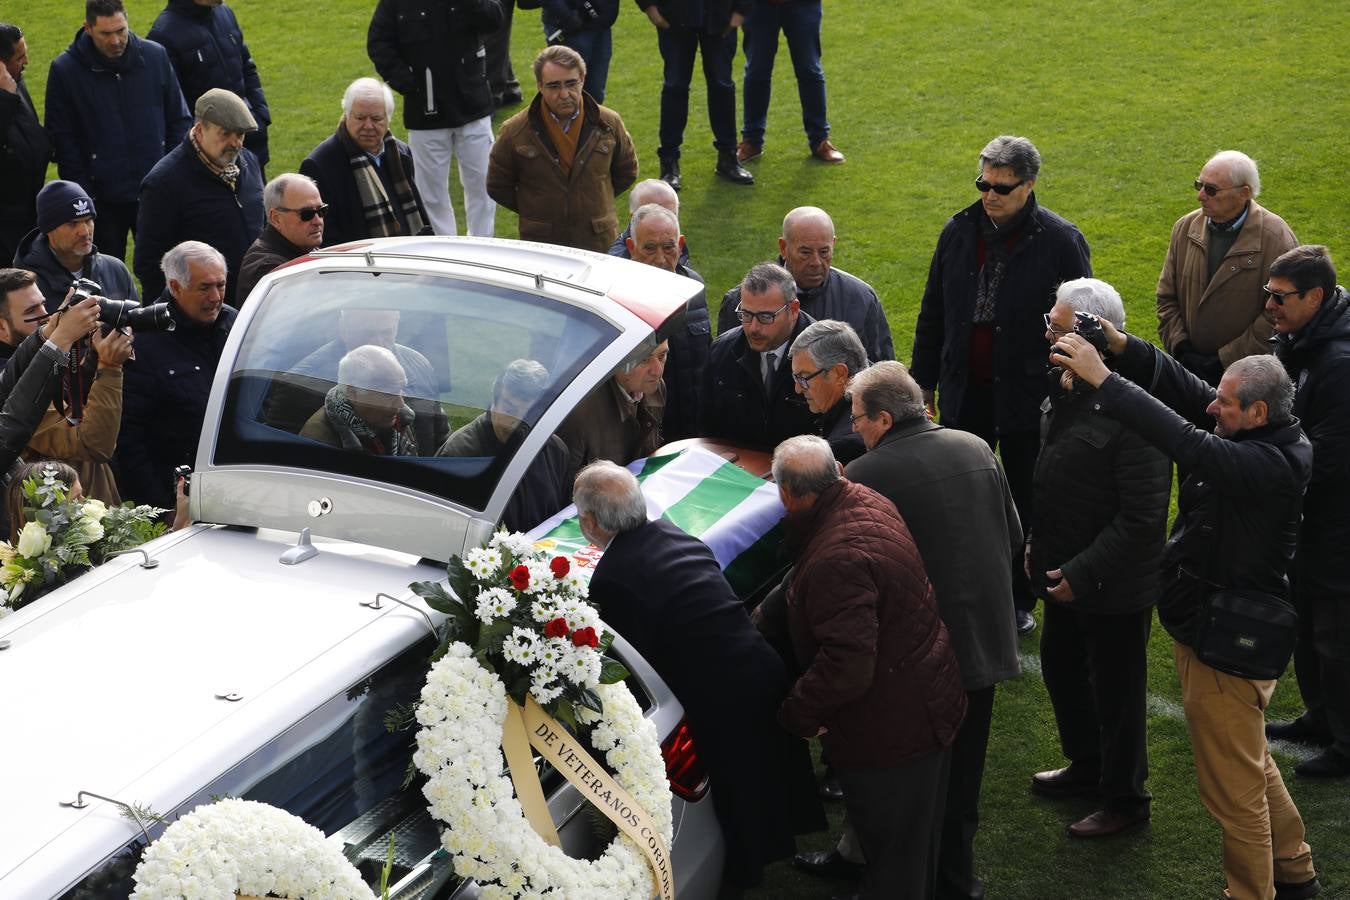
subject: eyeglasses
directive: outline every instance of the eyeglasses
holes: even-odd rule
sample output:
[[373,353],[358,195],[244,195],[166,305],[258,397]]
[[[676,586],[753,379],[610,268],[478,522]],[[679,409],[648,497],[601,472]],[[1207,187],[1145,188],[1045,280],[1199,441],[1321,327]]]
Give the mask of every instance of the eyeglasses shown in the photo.
[[1070,330],[1065,330],[1057,328],[1052,321],[1049,313],[1044,313],[1043,318],[1046,329],[1057,338],[1072,333]]
[[571,91],[579,87],[582,83],[581,79],[572,78],[567,80],[545,82],[540,85],[541,89],[553,92],[557,92],[565,90]]
[[1300,296],[1306,293],[1306,290],[1298,290],[1283,292],[1273,290],[1267,285],[1262,288],[1265,295],[1275,302],[1279,306],[1283,306],[1285,302],[1286,298]]
[[804,389],[808,387],[811,380],[823,374],[826,370],[824,367],[808,374],[801,374],[793,373],[792,378],[797,385]]
[[870,419],[871,417],[869,413],[864,413],[850,416],[851,424],[856,428],[858,421],[865,418]]
[[760,324],[769,325],[774,322],[779,313],[788,308],[789,303],[785,303],[777,309],[773,311],[767,311],[755,312],[747,311],[738,305],[735,311],[735,315],[742,324],[749,324],[752,319],[757,320]]
[[1222,187],[1204,182],[1199,180],[1195,180],[1192,185],[1196,191],[1202,191],[1209,197],[1213,197],[1223,191],[1239,189],[1246,185],[1237,185],[1226,187]]
[[316,207],[293,208],[279,207],[275,207],[278,211],[294,213],[299,217],[301,221],[308,222],[312,220],[316,217],[325,217],[329,209],[329,204],[323,204]]
[[979,192],[983,193],[991,190],[1001,196],[1009,195],[1012,191],[1025,184],[1025,179],[1020,180],[1013,184],[1002,184],[989,182],[982,177],[976,179],[975,184]]

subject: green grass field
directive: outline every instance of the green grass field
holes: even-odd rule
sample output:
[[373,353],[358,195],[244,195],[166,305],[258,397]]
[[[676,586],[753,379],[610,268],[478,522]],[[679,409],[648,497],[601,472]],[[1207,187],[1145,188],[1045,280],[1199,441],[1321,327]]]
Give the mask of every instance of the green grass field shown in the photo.
[[[947,217],[973,201],[978,150],[996,133],[1024,134],[1036,142],[1045,160],[1037,191],[1041,202],[1078,224],[1091,243],[1095,271],[1125,296],[1132,330],[1154,336],[1153,293],[1172,221],[1195,205],[1191,183],[1208,155],[1220,148],[1240,148],[1260,161],[1265,205],[1282,215],[1302,241],[1326,243],[1350,268],[1350,226],[1335,205],[1344,171],[1331,155],[1349,119],[1350,63],[1341,45],[1350,30],[1350,4],[1304,0],[1217,8],[1194,0],[1054,3],[1041,0],[991,7],[920,0],[902,4],[870,0],[828,0],[823,38],[834,141],[849,160],[836,168],[809,160],[786,48],[779,53],[765,155],[750,165],[759,182],[749,189],[717,181],[701,83],[695,83],[683,162],[682,224],[713,304],[753,263],[773,257],[782,214],[797,205],[821,205],[833,214],[839,232],[836,263],[874,284],[886,307],[901,358],[907,360],[919,299],[936,236]],[[1222,890],[1219,833],[1198,800],[1168,638],[1156,627],[1150,653],[1153,822],[1149,828],[1103,843],[1071,843],[1062,829],[1089,808],[1032,799],[1026,786],[1033,771],[1062,765],[1050,707],[1039,674],[1036,633],[1024,640],[1025,674],[1000,688],[988,758],[977,866],[995,898],[1216,898]],[[352,78],[373,73],[363,48],[373,1],[314,4],[285,0],[251,3],[233,3],[261,70],[274,117],[270,174],[292,169],[337,123],[341,91]],[[643,177],[654,176],[661,66],[651,26],[631,2],[622,5],[607,102],[622,114],[638,145]],[[1289,747],[1276,750],[1303,815],[1326,897],[1350,897],[1350,783],[1294,780]],[[77,29],[81,8],[70,0],[29,0],[2,13],[26,29],[32,62],[27,78],[40,108],[48,63]],[[807,880],[780,864],[756,898],[829,897],[844,886]],[[543,43],[537,13],[517,11],[513,45],[517,71],[531,94],[530,60]],[[1276,695],[1271,717],[1284,718],[1300,709],[1291,674]],[[148,32],[159,5],[128,0],[133,30]],[[498,235],[515,236],[514,214],[498,212]]]

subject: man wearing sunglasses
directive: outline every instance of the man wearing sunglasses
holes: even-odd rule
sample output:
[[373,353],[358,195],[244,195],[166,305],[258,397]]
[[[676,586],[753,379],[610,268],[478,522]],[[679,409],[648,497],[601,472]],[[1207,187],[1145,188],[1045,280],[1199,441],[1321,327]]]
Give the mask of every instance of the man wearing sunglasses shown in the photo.
[[262,232],[245,254],[240,267],[240,282],[236,290],[237,308],[241,308],[256,284],[268,273],[284,263],[302,256],[323,243],[324,221],[328,208],[322,199],[316,183],[308,176],[291,173],[285,173],[272,179],[264,188],[263,197],[267,223]]
[[1265,298],[1260,288],[1268,279],[1270,265],[1278,256],[1298,244],[1286,222],[1254,201],[1262,189],[1256,162],[1241,152],[1227,149],[1212,156],[1193,183],[1199,208],[1181,217],[1174,225],[1156,293],[1159,334],[1164,348],[1186,368],[1209,383],[1216,386],[1225,368],[1244,356],[1268,353],[1273,319],[1263,309]]
[[[975,182],[980,200],[952,216],[937,241],[916,325],[911,373],[922,389],[931,415],[941,403],[941,424],[977,434],[1000,453],[1023,527],[1034,527],[1031,504],[1034,463],[1040,446],[1041,403],[1047,396],[1043,314],[1050,310],[1059,283],[1092,275],[1088,242],[1074,224],[1039,205],[1034,189],[1041,165],[1040,154],[1028,138],[1003,135],[989,142],[979,156],[980,173]],[[1036,600],[1019,565],[1012,574],[1019,632],[1025,635],[1036,627],[1031,614]]]
[[1336,283],[1336,271],[1326,247],[1310,245],[1288,251],[1273,261],[1265,288],[1267,312],[1274,316],[1275,351],[1296,386],[1293,410],[1313,446],[1313,471],[1304,500],[1302,526],[1290,580],[1300,628],[1294,656],[1295,671],[1306,711],[1295,720],[1267,725],[1267,736],[1324,747],[1322,753],[1295,766],[1295,774],[1304,777],[1344,777],[1350,775],[1350,569],[1345,562],[1345,549],[1350,539],[1350,355],[1350,294]]

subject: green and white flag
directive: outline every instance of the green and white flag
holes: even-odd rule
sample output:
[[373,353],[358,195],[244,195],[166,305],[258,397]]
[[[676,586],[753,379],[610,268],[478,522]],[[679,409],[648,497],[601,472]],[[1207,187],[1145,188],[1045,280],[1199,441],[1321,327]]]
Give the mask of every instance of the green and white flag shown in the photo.
[[[640,459],[627,466],[641,483],[649,519],[664,517],[710,546],[736,593],[744,599],[753,595],[781,568],[777,556],[784,512],[776,487],[705,449],[694,447],[669,455]],[[575,506],[569,506],[528,533],[540,548],[571,557],[580,569],[589,573],[602,554],[581,535]]]

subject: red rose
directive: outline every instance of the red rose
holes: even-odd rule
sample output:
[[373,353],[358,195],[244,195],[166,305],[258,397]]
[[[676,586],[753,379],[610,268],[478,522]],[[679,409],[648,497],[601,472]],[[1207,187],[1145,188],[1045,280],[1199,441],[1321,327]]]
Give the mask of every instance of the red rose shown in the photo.
[[544,631],[545,635],[550,638],[557,637],[565,637],[568,633],[568,628],[566,619],[562,617],[558,617],[545,624]]
[[568,559],[563,556],[557,556],[552,559],[550,563],[550,568],[556,578],[560,579],[566,576],[570,569],[570,564]]
[[528,568],[524,565],[519,565],[510,572],[510,579],[515,589],[519,591],[525,590],[530,585],[530,574]]
[[583,646],[598,647],[598,638],[594,628],[590,626],[575,630],[572,635],[572,639],[575,646],[579,647]]

